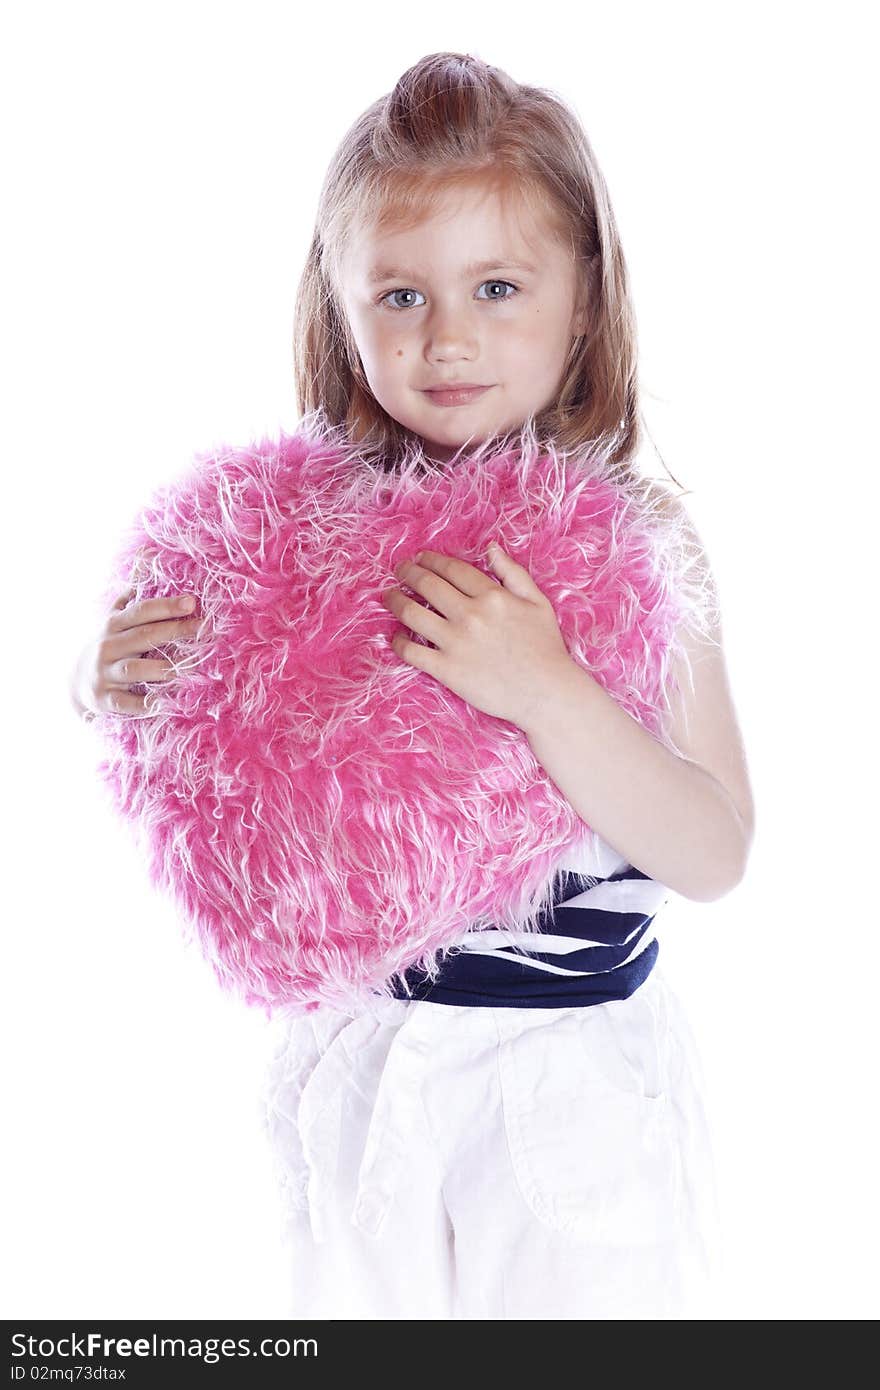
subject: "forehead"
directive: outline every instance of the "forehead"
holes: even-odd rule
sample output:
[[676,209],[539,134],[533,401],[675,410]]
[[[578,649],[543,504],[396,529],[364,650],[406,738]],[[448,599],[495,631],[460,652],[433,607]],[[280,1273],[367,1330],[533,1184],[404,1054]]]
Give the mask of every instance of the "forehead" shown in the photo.
[[549,210],[536,195],[528,196],[519,190],[467,185],[432,192],[426,206],[411,198],[407,207],[390,200],[377,212],[364,217],[349,238],[345,256],[351,272],[368,281],[377,281],[395,269],[418,269],[428,257],[438,267],[469,273],[513,263],[538,268],[564,254],[559,228],[554,223]]

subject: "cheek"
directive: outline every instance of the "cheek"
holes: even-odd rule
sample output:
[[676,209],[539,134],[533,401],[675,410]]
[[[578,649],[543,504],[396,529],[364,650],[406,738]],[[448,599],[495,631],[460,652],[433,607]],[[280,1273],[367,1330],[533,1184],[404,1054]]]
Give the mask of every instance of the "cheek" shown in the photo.
[[365,365],[369,362],[370,370],[376,375],[392,373],[397,369],[401,350],[399,338],[392,334],[384,333],[380,326],[373,324],[363,336],[359,346]]
[[525,328],[525,343],[538,360],[552,373],[555,369],[557,363],[564,359],[568,350],[567,324],[559,314],[546,310],[534,314]]
[[378,370],[396,370],[406,359],[412,355],[412,351],[399,327],[383,325],[374,325],[369,335],[367,346],[371,357]]
[[385,345],[382,351],[382,360],[385,370],[390,378],[397,380],[403,379],[408,371],[413,360],[413,351],[400,341],[400,337],[395,337]]
[[556,336],[548,315],[537,311],[517,320],[516,326],[510,325],[497,343],[504,361],[514,372],[540,375],[543,368],[555,354]]
[[400,342],[399,337],[393,336],[389,341],[376,336],[368,346],[369,364],[365,363],[368,381],[377,396],[390,397],[407,385],[413,354]]

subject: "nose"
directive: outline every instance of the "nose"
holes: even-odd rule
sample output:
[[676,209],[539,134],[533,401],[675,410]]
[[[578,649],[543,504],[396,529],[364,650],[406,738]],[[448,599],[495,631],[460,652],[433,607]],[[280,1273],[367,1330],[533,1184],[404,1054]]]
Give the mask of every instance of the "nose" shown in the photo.
[[453,308],[435,309],[427,324],[426,356],[432,361],[442,361],[473,360],[478,354],[477,337],[465,311]]

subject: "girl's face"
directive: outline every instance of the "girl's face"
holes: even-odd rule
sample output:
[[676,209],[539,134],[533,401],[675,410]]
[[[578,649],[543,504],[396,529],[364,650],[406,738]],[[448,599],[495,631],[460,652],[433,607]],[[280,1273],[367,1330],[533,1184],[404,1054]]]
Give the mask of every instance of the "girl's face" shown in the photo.
[[[436,214],[407,230],[388,231],[373,227],[351,237],[342,264],[342,300],[370,389],[382,408],[399,423],[422,436],[429,458],[446,463],[460,444],[518,428],[529,414],[536,414],[555,400],[573,338],[584,331],[583,314],[576,309],[578,282],[573,258],[553,235],[544,214],[511,197],[506,205],[497,192],[469,185],[448,191]],[[428,391],[459,382],[488,387],[463,404],[442,405]]]

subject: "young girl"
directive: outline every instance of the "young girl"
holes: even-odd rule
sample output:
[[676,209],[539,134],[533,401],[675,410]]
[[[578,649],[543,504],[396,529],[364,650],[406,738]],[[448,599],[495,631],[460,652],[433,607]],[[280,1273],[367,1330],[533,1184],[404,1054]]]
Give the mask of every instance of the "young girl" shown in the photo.
[[[277,1019],[264,1110],[283,1185],[295,1318],[655,1318],[705,1315],[718,1249],[717,1211],[699,1059],[686,1017],[658,967],[653,917],[671,890],[700,901],[713,901],[741,881],[755,818],[743,747],[726,677],[720,630],[683,643],[667,731],[678,757],[644,730],[571,659],[528,571],[500,549],[491,558],[500,586],[493,627],[471,621],[474,603],[492,579],[457,557],[431,550],[403,566],[382,600],[399,621],[393,650],[483,711],[517,722],[539,763],[594,833],[588,855],[566,865],[541,940],[473,932],[430,984],[411,970],[403,987],[356,1017],[327,1007]],[[622,487],[649,492],[634,463],[640,442],[635,333],[626,267],[604,181],[578,120],[553,94],[517,83],[473,56],[440,53],[418,63],[349,130],[329,168],[297,306],[297,390],[301,411],[320,409],[389,470],[415,442],[431,462],[447,466],[465,446],[532,425],[538,437],[574,449],[598,440],[610,450]],[[172,666],[141,654],[199,629],[179,599],[153,599],[127,607],[124,594],[80,664],[76,685],[81,707],[144,716],[146,700],[128,685],[168,679]],[[663,506],[681,507],[664,489]]]

